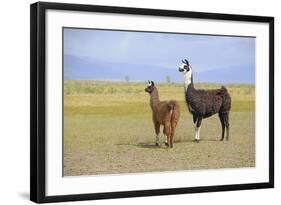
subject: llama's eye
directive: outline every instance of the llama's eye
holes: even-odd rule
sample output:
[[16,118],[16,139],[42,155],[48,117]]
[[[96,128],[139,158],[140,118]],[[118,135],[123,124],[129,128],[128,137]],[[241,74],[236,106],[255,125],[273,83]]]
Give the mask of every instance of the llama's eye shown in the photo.
[[190,69],[190,67],[186,65],[185,68],[186,71],[188,72]]

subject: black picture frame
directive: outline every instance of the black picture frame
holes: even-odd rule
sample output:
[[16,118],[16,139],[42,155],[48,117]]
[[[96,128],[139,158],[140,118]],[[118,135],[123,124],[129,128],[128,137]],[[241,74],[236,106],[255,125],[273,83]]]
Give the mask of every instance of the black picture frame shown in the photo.
[[[75,4],[55,3],[40,2],[30,5],[30,200],[39,203],[84,200],[91,200],[117,198],[149,196],[161,195],[182,194],[204,192],[212,192],[238,190],[253,189],[270,188],[274,188],[274,17],[256,16],[196,12],[148,9],[89,5]],[[78,194],[72,195],[46,196],[46,146],[46,130],[45,123],[46,101],[45,60],[45,38],[46,32],[45,28],[46,22],[46,9],[74,11],[131,14],[157,16],[163,16],[187,18],[224,20],[235,21],[258,22],[268,23],[269,27],[269,109],[269,177],[269,181],[260,183],[238,184],[234,184],[215,186],[194,187],[184,188],[175,188],[151,190],[126,191],[118,192]]]

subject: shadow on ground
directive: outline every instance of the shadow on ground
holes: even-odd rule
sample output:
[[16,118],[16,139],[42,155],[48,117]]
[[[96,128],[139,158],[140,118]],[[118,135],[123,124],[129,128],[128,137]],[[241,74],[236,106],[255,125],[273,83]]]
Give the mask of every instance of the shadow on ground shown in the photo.
[[[165,147],[164,143],[159,146],[156,146],[155,143],[140,143],[134,144],[125,143],[121,144],[115,144],[118,146],[133,146],[143,148],[149,149],[153,149],[166,148],[166,145]],[[213,142],[221,142],[220,139],[203,139],[199,141],[200,142],[193,140],[181,140],[177,141],[177,139],[174,143],[176,144],[185,143],[192,143]]]

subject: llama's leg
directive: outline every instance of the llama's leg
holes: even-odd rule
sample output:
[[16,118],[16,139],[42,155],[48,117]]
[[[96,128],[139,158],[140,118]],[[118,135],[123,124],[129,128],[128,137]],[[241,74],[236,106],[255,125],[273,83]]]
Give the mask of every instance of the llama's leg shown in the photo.
[[168,146],[168,137],[165,132],[165,127],[164,125],[163,132],[163,133],[165,137],[165,145]]
[[221,140],[222,142],[224,138],[225,128],[225,114],[221,113],[220,112],[219,116],[221,124],[222,130]]
[[196,126],[197,122],[198,119],[196,115],[193,115],[193,120],[195,132],[195,137],[194,141],[197,141],[197,133],[196,129],[197,125]]
[[228,111],[225,115],[225,119],[226,133],[226,140],[229,140],[229,113]]
[[171,128],[170,124],[165,124],[165,129],[164,127],[165,131],[165,132],[167,136],[167,142],[168,142],[166,146],[168,147],[171,146]]
[[193,123],[195,124],[197,120],[197,116],[195,115],[193,115]]
[[194,141],[197,142],[198,135],[197,130],[197,122],[196,124],[197,120],[196,120],[194,125],[195,133]]
[[165,139],[166,137],[165,141],[165,145],[168,146],[169,145],[168,141],[168,137],[169,136],[165,135]]
[[171,129],[170,142],[169,143],[171,148],[173,148],[173,141],[174,133],[174,129],[172,126]]
[[172,124],[171,127],[171,144],[173,148],[174,139],[175,131],[177,124],[177,122],[172,122],[174,123],[170,123]]
[[195,131],[195,141],[198,143],[200,140],[200,131],[202,119],[202,116],[198,116],[200,117],[197,117],[197,119]]
[[158,146],[160,145],[159,140],[160,126],[160,124],[156,122],[157,123],[154,123],[155,132],[156,136],[156,141],[155,145]]

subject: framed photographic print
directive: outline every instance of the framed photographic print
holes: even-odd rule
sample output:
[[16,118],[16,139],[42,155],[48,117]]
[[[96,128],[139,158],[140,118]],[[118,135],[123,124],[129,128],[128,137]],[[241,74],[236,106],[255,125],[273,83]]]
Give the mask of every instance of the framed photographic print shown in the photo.
[[31,5],[31,110],[30,197],[35,203],[116,198],[251,189],[274,188],[274,17],[221,14],[167,10],[40,2]]

